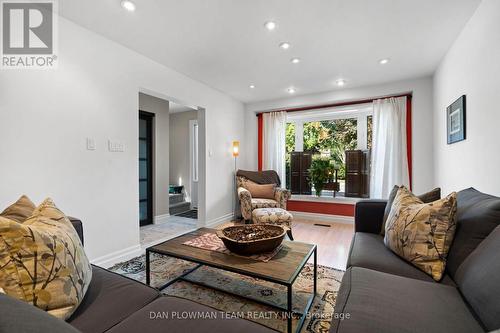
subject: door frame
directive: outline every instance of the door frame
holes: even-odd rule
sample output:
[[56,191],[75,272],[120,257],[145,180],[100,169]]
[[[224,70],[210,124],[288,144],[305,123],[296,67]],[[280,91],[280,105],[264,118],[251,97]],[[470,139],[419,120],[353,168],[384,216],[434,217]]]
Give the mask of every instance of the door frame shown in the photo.
[[[189,185],[190,189],[190,199],[191,205],[190,209],[194,209],[193,202],[192,197],[193,199],[193,182],[198,183],[199,181],[199,134],[198,119],[189,120],[189,155],[190,181]],[[195,124],[198,128],[198,131],[196,139],[197,140],[198,152],[194,152],[194,139],[195,141],[194,132],[194,128]],[[197,153],[197,168],[196,172],[197,176],[195,180],[195,166],[193,162],[193,158],[195,153]],[[199,202],[198,189],[197,185],[196,194],[196,208],[198,208]]]
[[[150,112],[139,110],[139,120],[143,119],[147,121],[147,135],[146,140],[147,150],[147,154],[149,158],[147,160],[147,171],[148,175],[147,180],[147,219],[143,220],[139,220],[139,225],[142,226],[153,224],[154,206],[153,207],[154,199],[154,172],[153,174],[154,166],[154,151],[153,146],[154,142],[153,138],[154,132],[154,120],[155,114]],[[138,157],[138,161],[141,161],[140,157]],[[141,201],[140,196],[139,198],[139,204]],[[141,139],[139,136],[139,140]]]

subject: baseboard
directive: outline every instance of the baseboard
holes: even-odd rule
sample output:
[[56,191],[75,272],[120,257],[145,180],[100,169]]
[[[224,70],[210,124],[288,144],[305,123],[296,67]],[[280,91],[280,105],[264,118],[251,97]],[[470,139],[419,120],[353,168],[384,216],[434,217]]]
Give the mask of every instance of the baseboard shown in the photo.
[[93,264],[104,268],[108,268],[112,266],[117,263],[129,260],[135,257],[139,256],[143,253],[144,252],[139,244],[122,250],[116,251],[107,255],[99,257],[90,261]]
[[168,214],[157,215],[159,216],[154,216],[153,220],[153,224],[159,224],[168,221],[168,219],[170,216],[170,214],[166,213]]
[[318,221],[330,223],[334,223],[353,224],[354,222],[354,217],[339,215],[335,215],[315,213],[305,212],[294,211],[290,211],[293,215],[296,218],[305,219],[314,221]]
[[205,226],[205,227],[210,228],[212,228],[223,223],[232,221],[234,217],[234,215],[233,213],[229,213],[222,216],[212,220],[208,221],[207,222]]

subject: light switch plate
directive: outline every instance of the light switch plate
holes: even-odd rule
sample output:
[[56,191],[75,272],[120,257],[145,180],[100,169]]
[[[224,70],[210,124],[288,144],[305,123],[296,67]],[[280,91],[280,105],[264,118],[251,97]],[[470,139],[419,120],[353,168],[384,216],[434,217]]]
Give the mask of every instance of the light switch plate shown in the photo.
[[108,148],[110,152],[123,152],[124,150],[124,145],[123,143],[110,140],[108,140]]
[[87,138],[86,141],[86,146],[87,150],[96,150],[95,140],[92,138]]

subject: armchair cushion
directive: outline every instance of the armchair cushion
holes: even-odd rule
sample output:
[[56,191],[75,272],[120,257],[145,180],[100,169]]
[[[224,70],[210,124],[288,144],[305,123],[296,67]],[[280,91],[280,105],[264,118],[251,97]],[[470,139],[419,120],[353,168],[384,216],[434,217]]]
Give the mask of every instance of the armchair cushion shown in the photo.
[[252,198],[251,202],[252,204],[252,209],[265,208],[280,208],[278,207],[278,203],[276,200],[270,199],[256,198]]

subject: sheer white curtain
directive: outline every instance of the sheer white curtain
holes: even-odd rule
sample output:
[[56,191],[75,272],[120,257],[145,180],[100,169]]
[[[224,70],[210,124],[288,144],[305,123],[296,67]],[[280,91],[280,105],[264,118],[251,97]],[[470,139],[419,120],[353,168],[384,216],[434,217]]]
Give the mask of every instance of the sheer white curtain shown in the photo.
[[278,174],[281,180],[281,186],[285,188],[286,182],[285,155],[286,153],[285,141],[286,119],[286,112],[283,111],[276,112],[264,113],[263,118],[263,170],[275,170]]
[[381,99],[373,101],[373,128],[372,151],[372,161],[370,191],[371,198],[387,198],[394,185],[402,185],[409,186],[409,179],[407,149],[406,122],[406,97]]

